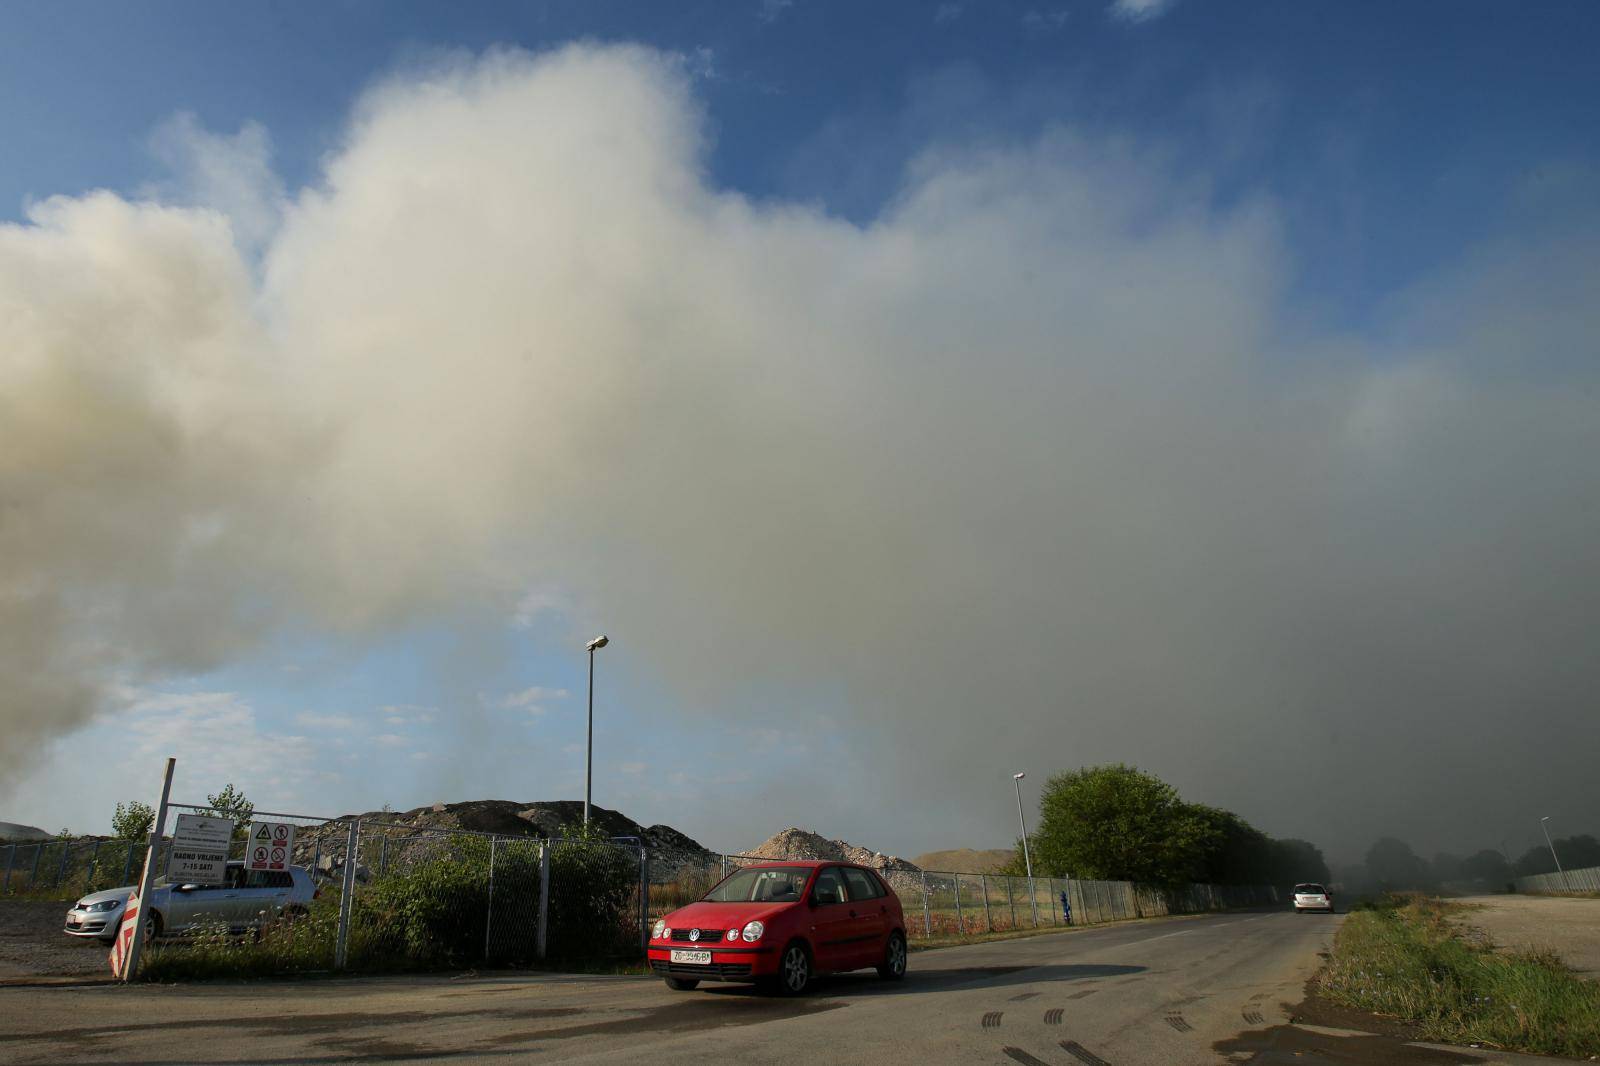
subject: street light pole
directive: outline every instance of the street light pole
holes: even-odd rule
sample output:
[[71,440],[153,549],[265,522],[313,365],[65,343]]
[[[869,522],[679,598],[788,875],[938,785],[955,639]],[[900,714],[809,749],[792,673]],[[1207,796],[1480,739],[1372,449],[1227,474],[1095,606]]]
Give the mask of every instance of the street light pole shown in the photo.
[[1013,777],[1016,790],[1016,795],[1025,861],[1025,868],[1029,883],[1030,897],[1035,926],[1037,927],[1037,904],[1031,864],[1031,856],[1028,845],[1026,825],[1020,793],[1020,782],[1025,776],[1025,772],[1017,772]]
[[1546,824],[1549,819],[1549,815],[1541,818],[1541,828],[1544,834],[1558,873],[1560,874],[1565,885],[1567,880]]
[[608,637],[602,635],[589,642],[586,646],[589,653],[589,671],[585,793],[583,813],[583,824],[586,829],[589,825],[592,796],[593,709],[595,652],[609,643]]

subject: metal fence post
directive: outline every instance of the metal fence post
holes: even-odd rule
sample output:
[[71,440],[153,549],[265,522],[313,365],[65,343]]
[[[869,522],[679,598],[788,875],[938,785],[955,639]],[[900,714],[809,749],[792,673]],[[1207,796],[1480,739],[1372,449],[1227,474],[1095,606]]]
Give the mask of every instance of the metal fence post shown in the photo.
[[490,859],[488,873],[488,898],[487,902],[484,957],[487,962],[491,957],[490,945],[491,941],[494,891],[494,876],[497,848],[497,838],[490,838]]
[[980,883],[983,900],[985,931],[992,933],[993,929],[990,913],[990,907],[986,873],[980,873]]
[[965,928],[962,913],[960,894],[961,886],[959,873],[954,873],[953,876],[955,891],[955,906],[959,936],[965,936]]
[[1013,878],[1009,875],[1005,875],[1008,905],[1010,912],[1010,929],[1015,930],[1017,926],[1014,901],[1014,893],[1012,884]]
[[550,845],[548,840],[540,845],[540,869],[539,882],[540,886],[536,940],[536,952],[539,959],[545,959],[547,954],[550,877]]
[[380,853],[380,868],[379,873],[380,877],[386,875],[387,865],[388,835],[386,834],[381,838]]
[[351,822],[348,830],[336,942],[334,968],[339,971],[345,968],[348,956],[348,936],[359,844],[360,820],[356,819]]
[[12,872],[17,848],[17,844],[12,844],[7,846],[7,855],[4,878],[4,891],[9,892]]
[[639,909],[641,944],[641,951],[647,953],[650,937],[649,914],[649,862],[647,850],[642,844],[639,850],[640,868],[640,905]]
[[38,878],[38,869],[44,847],[44,843],[40,842],[35,845],[34,855],[30,870],[29,889],[36,887]]
[[87,868],[84,893],[89,893],[92,889],[94,877],[98,864],[101,842],[97,841],[94,845]]
[[131,841],[126,848],[125,860],[121,880],[124,884],[130,879],[136,844]]
[[923,912],[925,937],[931,937],[931,921],[928,896],[927,871],[922,871],[921,875],[922,897],[922,908]]
[[1047,878],[1050,895],[1052,925],[1060,925],[1057,915],[1057,903],[1055,893],[1055,879],[1052,877]]
[[53,885],[59,887],[63,881],[70,854],[71,847],[71,843],[63,841],[61,849],[61,852]]

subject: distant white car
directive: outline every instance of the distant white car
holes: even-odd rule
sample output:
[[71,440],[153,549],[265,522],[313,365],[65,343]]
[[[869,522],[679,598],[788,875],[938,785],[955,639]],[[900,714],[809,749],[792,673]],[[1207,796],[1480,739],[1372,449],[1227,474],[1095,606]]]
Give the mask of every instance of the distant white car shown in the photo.
[[1334,913],[1333,897],[1323,885],[1315,883],[1302,883],[1296,885],[1293,891],[1294,909],[1297,914],[1307,911],[1320,911],[1328,913]]
[[[150,937],[184,933],[202,925],[225,923],[233,931],[242,931],[272,919],[306,912],[318,892],[307,869],[295,865],[284,871],[246,871],[241,861],[228,862],[224,885],[168,884],[158,877],[145,909],[151,914]],[[63,930],[68,936],[97,938],[109,943],[115,939],[133,885],[85,895],[67,913]]]

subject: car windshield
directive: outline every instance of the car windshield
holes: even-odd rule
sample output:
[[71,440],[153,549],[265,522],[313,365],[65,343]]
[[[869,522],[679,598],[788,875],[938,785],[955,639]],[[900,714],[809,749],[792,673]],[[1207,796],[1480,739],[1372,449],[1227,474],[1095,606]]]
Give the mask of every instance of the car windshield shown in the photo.
[[1325,891],[1322,885],[1308,883],[1306,884],[1300,884],[1295,887],[1296,894],[1324,894]]
[[811,870],[807,867],[767,867],[743,869],[735,872],[716,886],[703,898],[706,902],[785,902],[799,899]]

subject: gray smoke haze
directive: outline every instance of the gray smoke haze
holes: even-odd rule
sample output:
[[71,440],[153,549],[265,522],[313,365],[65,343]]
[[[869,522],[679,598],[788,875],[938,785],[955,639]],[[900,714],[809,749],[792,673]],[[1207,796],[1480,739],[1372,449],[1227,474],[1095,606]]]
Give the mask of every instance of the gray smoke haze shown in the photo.
[[[1056,129],[1013,149],[929,148],[876,221],[857,227],[803,203],[757,202],[707,184],[704,117],[675,61],[641,49],[574,47],[538,58],[509,52],[386,83],[368,94],[316,187],[287,194],[269,169],[262,131],[215,139],[181,119],[161,136],[188,181],[136,202],[108,193],[43,201],[0,239],[0,779],[94,714],[111,685],[226,665],[285,628],[365,636],[454,608],[557,581],[627,628],[642,671],[708,723],[737,714],[763,691],[824,686],[843,695],[871,779],[856,795],[916,844],[914,811],[939,805],[929,846],[993,843],[993,796],[1011,770],[1130,760],[1271,830],[1354,853],[1382,831],[1460,848],[1533,807],[1589,808],[1600,669],[1592,634],[1600,597],[1600,416],[1595,394],[1600,248],[1592,206],[1499,243],[1397,298],[1380,336],[1320,336],[1298,329],[1285,293],[1296,266],[1270,195],[1219,210],[1202,180],[1170,171],[1160,151]],[[793,808],[824,803],[812,782],[769,783],[766,798]],[[1337,798],[1330,819],[1309,825],[1293,809],[1304,797]]]

